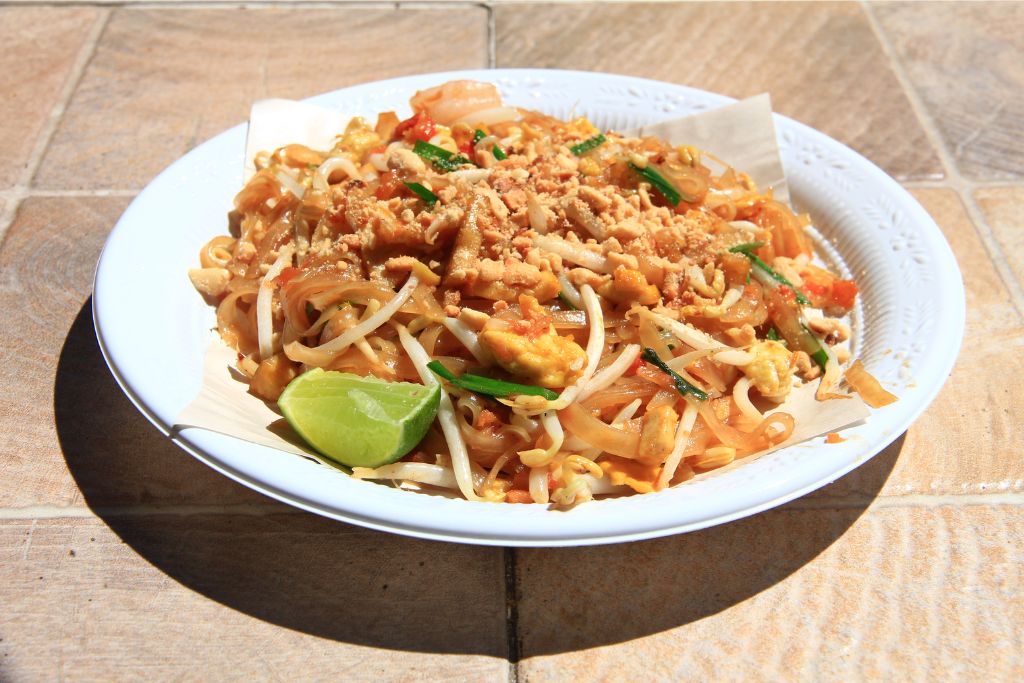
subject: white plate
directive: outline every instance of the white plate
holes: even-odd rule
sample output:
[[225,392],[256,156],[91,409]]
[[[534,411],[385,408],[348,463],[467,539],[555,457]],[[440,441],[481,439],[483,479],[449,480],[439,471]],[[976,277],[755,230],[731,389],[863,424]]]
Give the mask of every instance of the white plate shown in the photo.
[[[588,503],[568,512],[546,510],[544,506],[486,504],[413,493],[358,480],[296,456],[193,428],[171,436],[172,421],[198,390],[203,356],[215,315],[194,291],[185,272],[196,264],[199,246],[226,229],[226,214],[240,185],[245,126],[239,125],[201,145],[170,166],[137,196],[112,231],[97,267],[93,302],[97,336],[111,370],[130,399],[159,429],[200,460],[238,482],[302,509],[367,527],[426,538],[495,545],[548,546],[583,545],[650,538],[712,526],[771,508],[825,485],[858,466],[896,439],[935,397],[953,366],[962,336],[965,311],[963,284],[954,256],[932,219],[904,189],[873,164],[833,139],[795,121],[775,115],[781,149],[792,195],[799,209],[808,212],[831,245],[824,250],[844,274],[855,276],[862,290],[855,342],[857,354],[900,401],[874,413],[866,424],[845,431],[846,442],[826,446],[821,438],[700,477],[677,488],[654,494]],[[408,98],[416,91],[457,77],[496,82],[507,102],[562,116],[585,114],[599,127],[621,129],[728,104],[729,98],[673,84],[607,74],[546,70],[492,70],[421,75],[362,85],[319,96],[309,101],[370,117],[383,110],[408,111]]]

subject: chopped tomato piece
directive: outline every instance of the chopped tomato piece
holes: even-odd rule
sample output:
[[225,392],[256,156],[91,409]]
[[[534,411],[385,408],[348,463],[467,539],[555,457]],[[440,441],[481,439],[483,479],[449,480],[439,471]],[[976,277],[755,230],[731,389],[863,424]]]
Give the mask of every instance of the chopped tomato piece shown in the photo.
[[275,279],[275,282],[280,286],[285,286],[288,282],[301,273],[300,268],[290,267],[285,267]]
[[832,302],[837,306],[847,310],[852,309],[854,305],[856,296],[859,290],[856,284],[853,280],[837,280],[833,283],[831,295]]
[[404,186],[395,171],[392,170],[380,176],[379,185],[375,193],[376,199],[385,200],[390,199],[400,192]]
[[419,140],[426,142],[430,140],[434,135],[436,128],[434,121],[424,112],[420,112],[398,124],[393,134],[394,139],[403,138],[409,143]]

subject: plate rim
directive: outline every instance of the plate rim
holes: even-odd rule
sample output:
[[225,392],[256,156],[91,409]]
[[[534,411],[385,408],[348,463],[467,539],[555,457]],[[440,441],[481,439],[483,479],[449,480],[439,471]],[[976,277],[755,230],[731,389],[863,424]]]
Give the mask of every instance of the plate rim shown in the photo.
[[[597,531],[566,536],[557,535],[512,537],[498,534],[484,535],[381,520],[380,516],[361,514],[354,510],[326,506],[295,492],[275,487],[223,462],[165,422],[132,387],[130,379],[123,374],[105,337],[103,326],[105,302],[96,294],[104,290],[101,280],[109,247],[116,237],[131,210],[159,180],[169,174],[180,164],[186,164],[207,145],[244,129],[245,123],[238,124],[205,141],[174,161],[142,189],[119,219],[106,240],[94,273],[92,307],[95,332],[104,359],[118,384],[142,415],[175,444],[214,470],[245,486],[276,500],[313,513],[365,527],[420,538],[491,546],[556,547],[606,544],[648,539],[703,529],[757,514],[803,496],[828,484],[862,465],[894,442],[925,411],[941,390],[959,355],[966,315],[966,298],[960,271],[952,249],[934,220],[908,191],[875,164],[844,144],[800,122],[776,113],[774,119],[812,139],[824,139],[831,145],[836,145],[871,172],[872,179],[887,186],[888,191],[913,207],[914,215],[911,220],[929,234],[931,247],[936,247],[957,274],[951,293],[955,296],[943,301],[953,306],[943,311],[958,332],[955,340],[948,340],[940,360],[941,381],[930,381],[925,392],[917,396],[912,409],[892,426],[892,431],[857,457],[832,470],[825,476],[752,505],[745,505],[732,511],[681,524],[659,524],[639,531],[604,534]],[[362,88],[402,87],[403,83],[426,79],[438,83],[455,78],[473,78],[496,80],[501,78],[566,77],[589,79],[610,79],[626,83],[677,89],[725,104],[735,100],[726,96],[674,83],[602,72],[555,69],[484,69],[418,74],[359,84],[306,98],[302,101],[314,101],[341,98],[347,92]],[[460,501],[469,505],[490,505]]]

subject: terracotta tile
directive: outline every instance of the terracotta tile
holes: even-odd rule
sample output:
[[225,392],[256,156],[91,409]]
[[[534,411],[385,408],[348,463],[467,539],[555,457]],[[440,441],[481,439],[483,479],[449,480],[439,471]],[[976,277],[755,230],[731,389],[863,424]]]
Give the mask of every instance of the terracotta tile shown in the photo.
[[989,491],[1024,491],[1024,465],[1013,454],[1024,448],[1024,440],[1015,426],[1024,422],[1024,410],[1013,397],[1002,378],[1024,370],[1019,356],[1024,343],[1024,326],[956,192],[936,189],[912,192],[940,225],[955,254],[965,278],[967,297],[967,327],[962,351],[957,364],[937,399],[909,430],[904,440],[889,448],[886,453],[816,493],[814,497],[834,497],[942,493],[977,493]]
[[1024,36],[1019,29],[1024,23],[1024,4],[1018,2],[926,3],[909,2],[888,4],[872,8],[931,116],[962,173],[974,179],[1024,178],[1024,99],[1020,94],[1024,89]]
[[1024,507],[1010,506],[880,508],[858,517],[862,510],[779,510],[706,531],[649,542],[583,549],[517,551],[519,578],[518,622],[523,654],[520,681],[681,680],[778,681],[789,680],[1016,680],[1024,671],[1021,624],[1024,614],[1019,566],[1024,557]]
[[81,504],[83,494],[90,506],[124,503],[212,503],[261,502],[269,500],[228,480],[181,451],[149,424],[121,392],[102,359],[93,330],[90,293],[95,264],[107,234],[128,202],[125,198],[31,198],[24,201],[0,249],[0,303],[8,314],[0,333],[0,507]]
[[224,681],[283,680],[321,681],[440,680],[506,681],[506,676],[502,550],[419,541],[368,531],[312,516],[291,514],[282,516],[148,517],[40,520],[0,521],[0,593],[4,608],[0,664],[3,680],[145,680]]
[[0,39],[5,47],[0,57],[0,109],[3,113],[3,124],[0,128],[0,190],[20,181],[29,157],[67,79],[74,63],[100,13],[94,8],[60,8],[0,7]]
[[1024,286],[1024,211],[1024,186],[1019,187],[982,189],[976,191],[974,197],[985,216],[986,221],[992,230],[1001,249],[1000,257],[1008,263],[1018,282]]
[[642,5],[628,4],[497,6],[496,11],[498,67],[552,67],[612,72],[665,80],[739,97],[770,91],[776,110],[814,127],[851,146],[897,177],[934,177],[942,174],[941,166],[886,59],[859,5],[848,3],[674,3]]
[[[486,12],[478,7],[449,10],[278,9],[251,7],[243,9],[148,10],[126,9],[115,13],[62,121],[36,182],[40,187],[64,189],[139,188],[172,161],[206,139],[246,119],[252,100],[269,97],[302,98],[361,82],[425,71],[487,66]],[[400,36],[429,35],[429,40],[403,41]]]

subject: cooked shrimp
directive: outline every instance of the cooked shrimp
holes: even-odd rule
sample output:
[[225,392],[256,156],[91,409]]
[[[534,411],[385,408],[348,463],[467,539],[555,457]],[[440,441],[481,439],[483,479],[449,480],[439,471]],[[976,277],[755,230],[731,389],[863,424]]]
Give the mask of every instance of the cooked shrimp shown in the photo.
[[425,111],[427,115],[437,123],[449,126],[461,118],[478,111],[502,107],[502,100],[494,84],[465,80],[449,81],[437,87],[417,92],[410,102],[414,112]]

